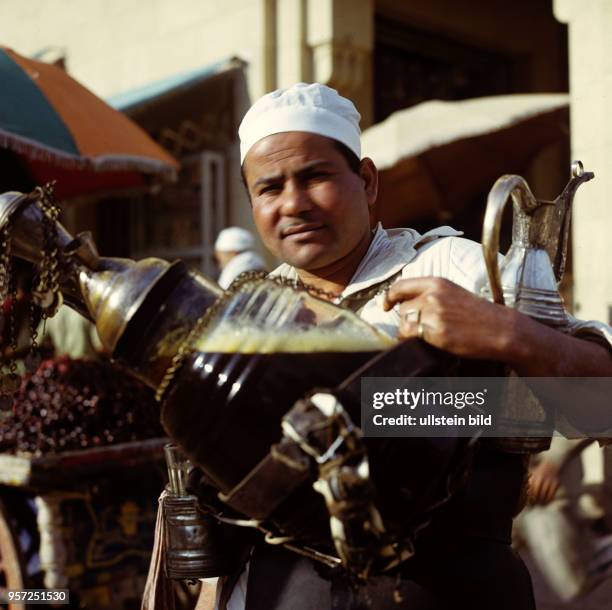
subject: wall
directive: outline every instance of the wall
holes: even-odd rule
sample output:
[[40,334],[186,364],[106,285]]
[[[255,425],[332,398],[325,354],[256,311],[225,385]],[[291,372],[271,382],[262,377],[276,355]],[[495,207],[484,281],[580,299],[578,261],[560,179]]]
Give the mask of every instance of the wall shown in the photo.
[[[202,67],[235,55],[249,62],[246,72],[247,85],[239,84],[236,114],[248,107],[250,100],[265,93],[265,49],[266,33],[265,12],[267,0],[172,0],[84,0],[1,0],[0,5],[0,43],[12,47],[20,53],[30,56],[51,45],[65,49],[68,72],[103,98],[182,72]],[[249,208],[240,182],[237,143],[228,149],[230,222],[252,228]]]
[[596,177],[578,191],[573,213],[575,287],[574,296],[576,314],[583,318],[594,318],[609,322],[612,303],[612,276],[610,265],[609,233],[612,220],[612,207],[610,203],[612,188],[612,122],[610,118],[612,94],[612,2],[608,0],[555,0],[555,13],[558,19],[568,24],[569,34],[572,156],[582,160],[586,169],[594,172]]
[[183,71],[201,67],[236,54],[249,62],[249,89],[253,96],[262,94],[263,27],[263,0],[227,0],[220,2],[213,0],[135,0],[128,2],[121,0],[3,0],[0,4],[0,41],[28,56],[50,45],[66,48],[68,71],[103,98]]

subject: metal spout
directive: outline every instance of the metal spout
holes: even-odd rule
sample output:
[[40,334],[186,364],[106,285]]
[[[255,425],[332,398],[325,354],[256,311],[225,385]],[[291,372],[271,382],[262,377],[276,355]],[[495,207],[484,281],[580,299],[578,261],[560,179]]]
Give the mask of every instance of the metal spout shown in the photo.
[[[148,259],[138,262],[126,259],[100,257],[89,233],[82,233],[74,238],[59,222],[55,222],[56,247],[60,253],[60,287],[67,303],[84,316],[95,322],[101,342],[108,353],[113,354],[127,325],[154,285],[171,266],[168,262],[157,259]],[[11,253],[15,256],[36,264],[40,263],[45,249],[44,212],[37,203],[39,195],[36,191],[28,195],[12,192],[0,195],[0,227],[10,222]]]
[[[124,364],[138,377],[153,388],[157,388],[180,345],[196,322],[223,292],[212,280],[189,270],[179,261],[173,263],[151,258],[137,262],[127,259],[100,257],[89,233],[82,233],[74,237],[58,222],[45,212],[41,203],[42,189],[29,194],[13,192],[0,194],[0,229],[9,226],[11,255],[39,265],[48,251],[56,252],[59,289],[66,304],[95,323],[101,341],[106,351]],[[50,232],[54,242],[49,244]]]
[[561,282],[565,269],[570,228],[571,212],[571,207],[578,187],[594,178],[594,172],[585,172],[581,161],[577,160],[571,164],[571,178],[561,193],[552,203],[554,210],[544,228],[546,232],[545,241],[545,246],[552,264],[557,283]]
[[136,262],[129,259],[109,258],[102,258],[98,260],[97,270],[93,271],[84,267],[79,270],[78,280],[84,302],[91,317],[95,321],[100,340],[109,353],[114,353],[119,342],[125,331],[128,324],[140,307],[151,290],[170,267],[169,263],[160,259],[151,258]]

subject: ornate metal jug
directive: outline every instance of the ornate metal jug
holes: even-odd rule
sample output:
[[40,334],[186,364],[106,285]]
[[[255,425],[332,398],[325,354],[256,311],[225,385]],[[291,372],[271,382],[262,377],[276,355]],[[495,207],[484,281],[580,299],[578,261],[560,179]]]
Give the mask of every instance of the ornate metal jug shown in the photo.
[[[568,319],[558,287],[563,277],[566,260],[572,203],[577,187],[594,177],[593,172],[584,172],[581,161],[574,161],[571,167],[571,178],[559,196],[553,201],[536,200],[524,179],[516,175],[505,175],[498,179],[489,193],[483,228],[482,243],[487,275],[481,288],[481,294],[493,302],[514,308],[540,322],[563,332],[568,329]],[[554,409],[546,409],[533,394],[526,384],[509,383],[498,414],[498,428],[505,431],[506,438],[484,439],[488,444],[504,451],[523,453],[539,452],[548,449],[556,420]],[[512,244],[500,265],[499,259],[499,238],[503,210],[509,198],[513,200],[513,219]],[[507,376],[516,378],[514,371],[508,369]]]
[[[516,175],[506,175],[499,178],[489,193],[483,228],[482,243],[489,283],[484,283],[481,293],[494,302],[512,307],[547,325],[563,330],[567,325],[567,317],[558,287],[562,279],[565,268],[572,202],[577,188],[594,177],[593,172],[585,172],[580,161],[574,161],[571,167],[571,178],[561,194],[553,201],[536,200],[524,179]],[[502,263],[498,262],[499,240],[502,213],[509,197],[513,202],[513,221],[512,244]]]

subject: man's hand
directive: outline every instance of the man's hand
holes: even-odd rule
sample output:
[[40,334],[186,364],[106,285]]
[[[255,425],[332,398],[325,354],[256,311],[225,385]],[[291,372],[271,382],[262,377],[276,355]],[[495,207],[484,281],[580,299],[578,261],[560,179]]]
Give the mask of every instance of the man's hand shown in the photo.
[[[569,403],[566,399],[559,404],[561,410],[571,423],[581,429],[587,419],[598,424],[589,426],[589,430],[604,431],[612,428],[612,413],[608,396],[590,388],[588,377],[612,377],[612,350],[596,343],[573,337],[548,327],[513,309],[489,302],[444,279],[427,277],[396,281],[388,290],[385,306],[387,311],[400,302],[400,336],[405,338],[418,337],[439,348],[461,357],[492,360],[508,364],[520,377],[585,377],[582,387],[583,400]],[[554,386],[546,399],[551,404],[558,404],[561,397]]]
[[492,303],[469,292],[452,282],[440,278],[427,277],[396,281],[388,290],[385,306],[387,311],[400,302],[400,336],[406,338],[419,336],[419,321],[422,326],[422,338],[427,342],[441,349],[462,357],[497,360],[511,366],[520,376],[561,377],[612,377],[612,350],[598,344],[573,337],[550,328],[511,308]]
[[389,310],[397,303],[401,303],[399,310],[401,319],[400,326],[400,337],[411,338],[419,336],[419,321],[422,326],[422,338],[427,342],[441,349],[462,357],[489,359],[499,360],[502,353],[508,355],[512,342],[516,312],[506,307],[491,303],[473,294],[450,281],[441,278],[426,277],[396,281],[389,289],[386,298],[385,309]]

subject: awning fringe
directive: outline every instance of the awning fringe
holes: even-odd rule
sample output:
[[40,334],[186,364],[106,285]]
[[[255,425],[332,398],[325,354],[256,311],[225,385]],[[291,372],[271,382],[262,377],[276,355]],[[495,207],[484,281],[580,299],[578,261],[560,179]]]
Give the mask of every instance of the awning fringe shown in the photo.
[[114,155],[110,154],[102,155],[94,158],[69,154],[26,137],[8,132],[0,128],[0,147],[5,148],[34,160],[51,163],[59,167],[71,169],[88,169],[99,172],[112,171],[136,171],[149,174],[155,174],[171,180],[176,178],[176,169],[170,165],[158,160],[141,156],[121,154]]

